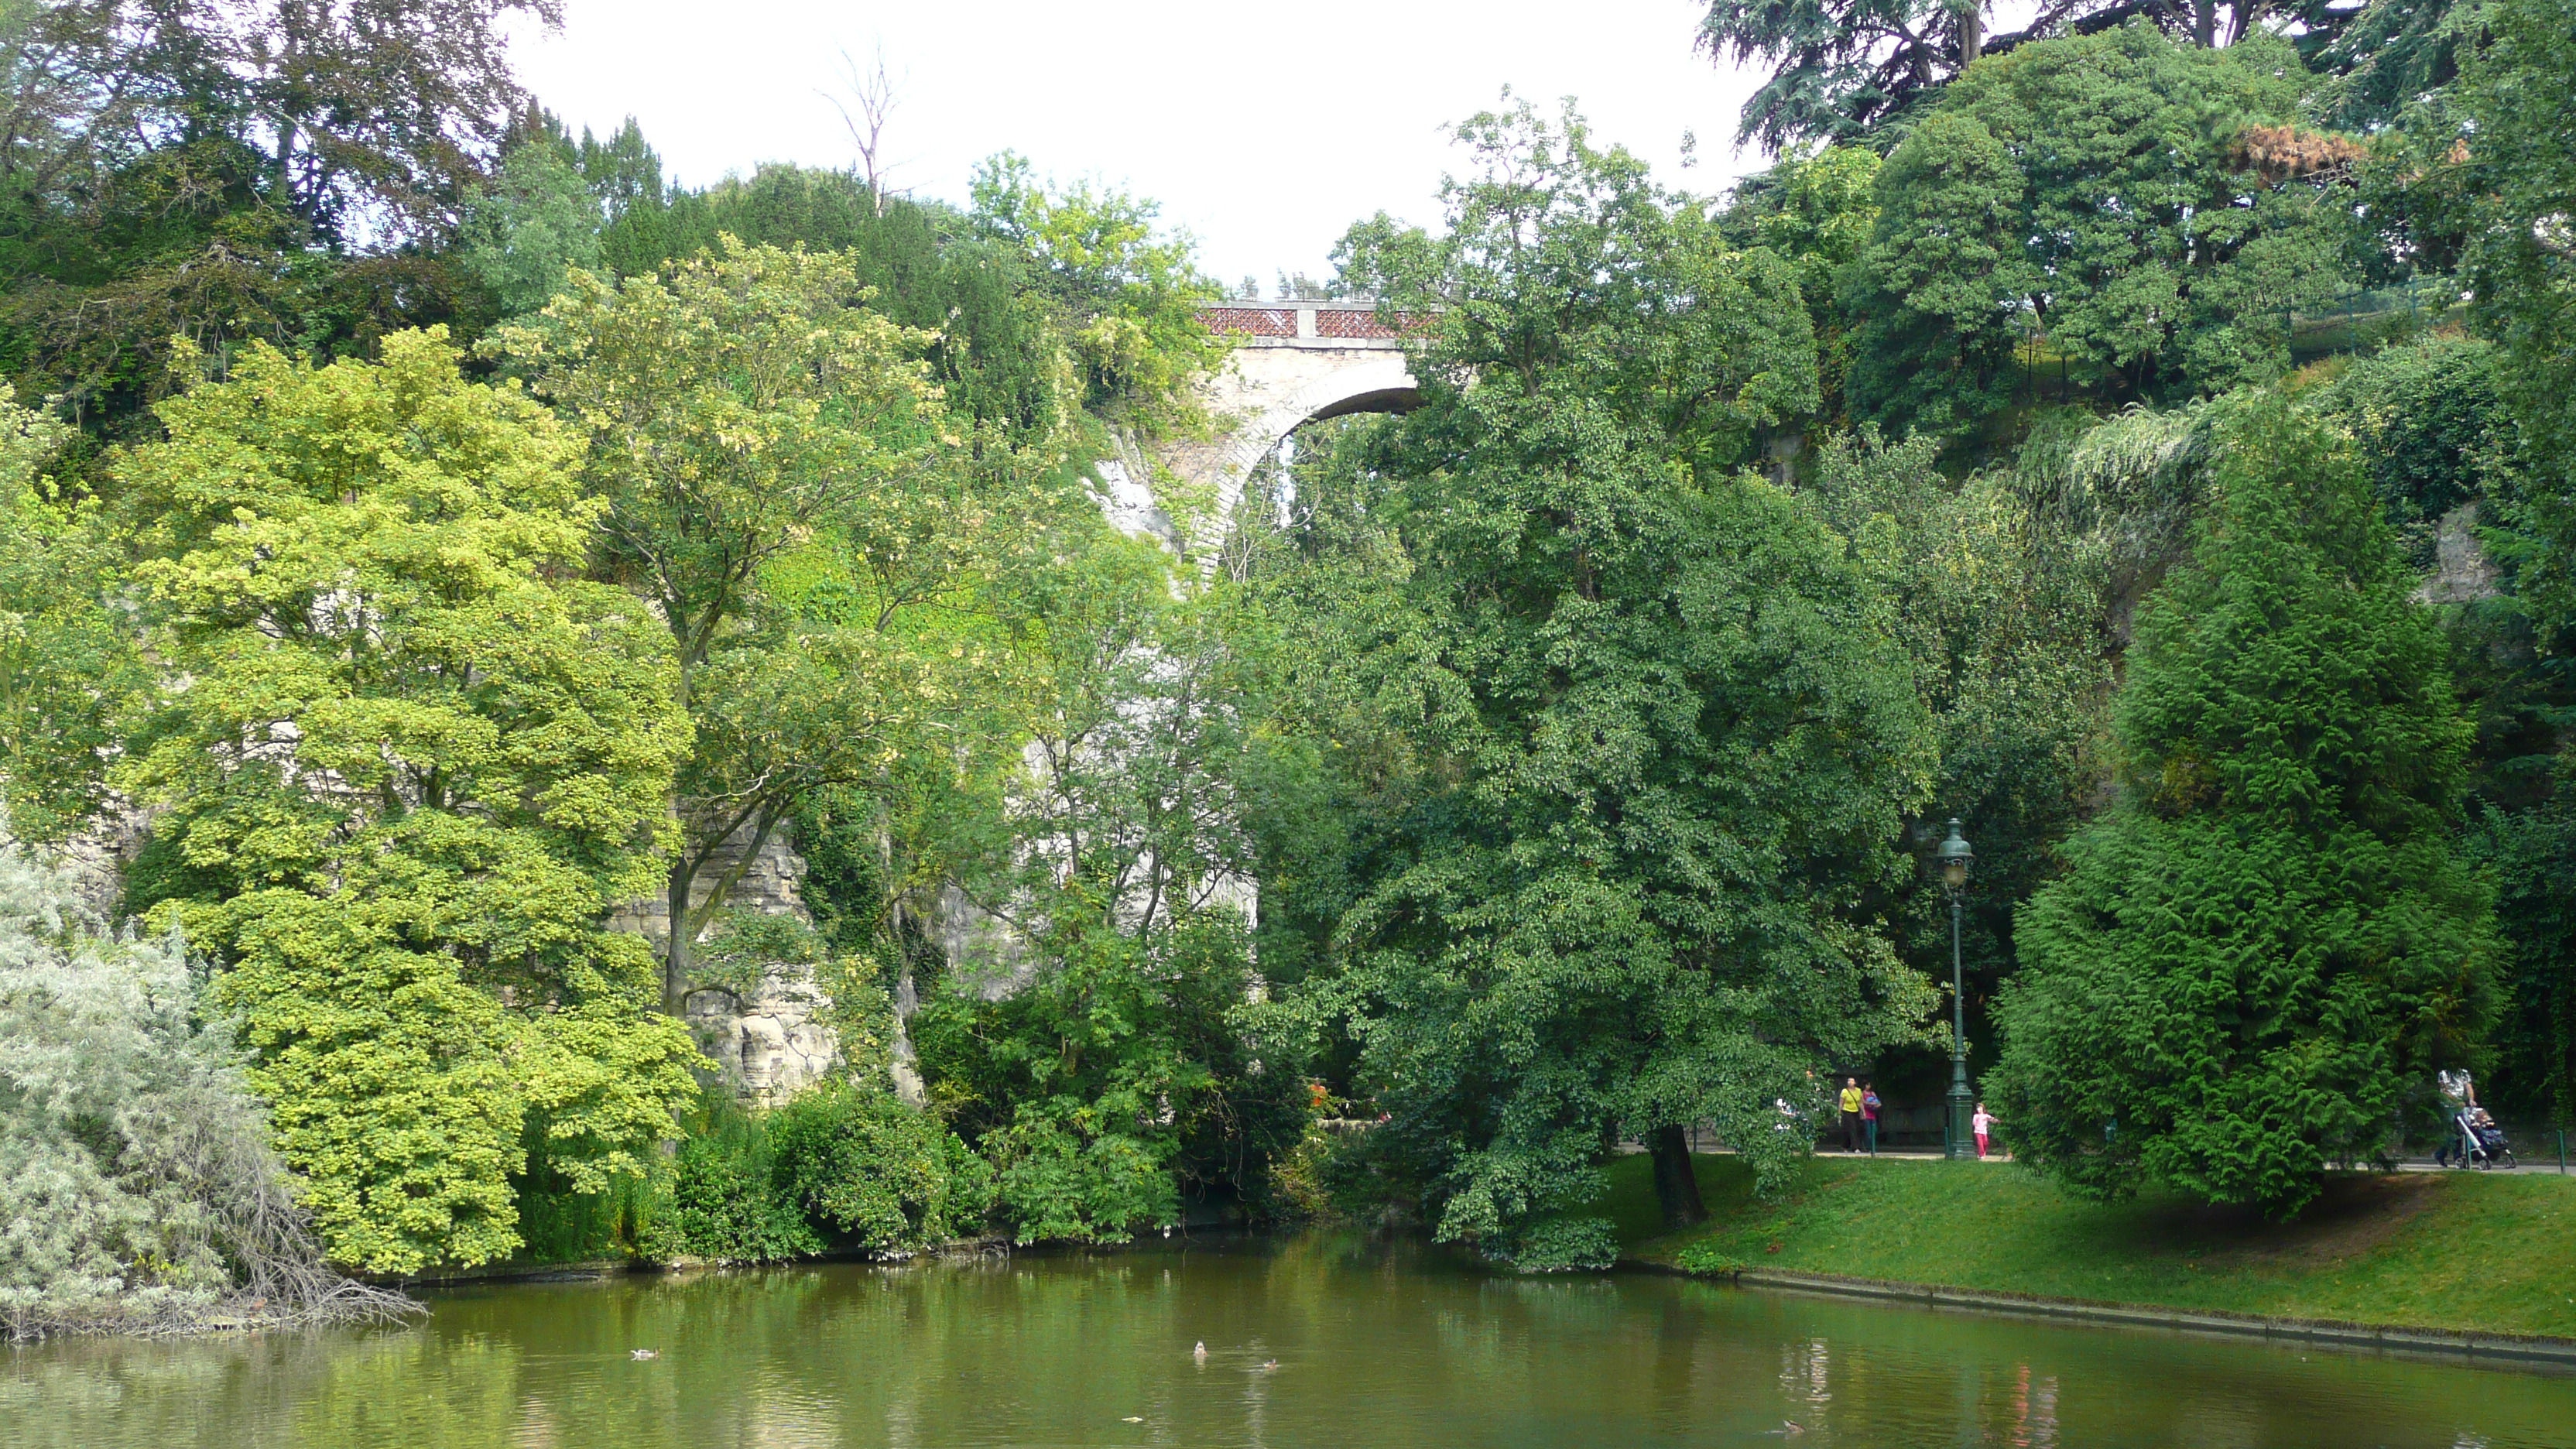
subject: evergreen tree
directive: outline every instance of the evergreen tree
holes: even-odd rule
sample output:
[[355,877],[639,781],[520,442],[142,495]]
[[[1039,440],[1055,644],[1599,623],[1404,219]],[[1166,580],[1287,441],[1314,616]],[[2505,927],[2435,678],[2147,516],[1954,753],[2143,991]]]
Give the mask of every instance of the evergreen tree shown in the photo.
[[2444,642],[2431,615],[2417,605],[2366,477],[2336,436],[2267,397],[2225,424],[2211,475],[2213,505],[2195,556],[2146,608],[2116,717],[2122,793],[2114,807],[2068,845],[2071,870],[2023,908],[2016,937],[2023,967],[1998,1004],[2005,1054],[1990,1085],[2019,1154],[2089,1196],[2119,1196],[2154,1178],[2216,1203],[2248,1203],[2287,1216],[2315,1197],[2325,1167],[2385,1159],[2396,1112],[2436,1067],[2459,1063],[2489,1014],[2489,890],[2453,848],[2471,731],[2452,694]]

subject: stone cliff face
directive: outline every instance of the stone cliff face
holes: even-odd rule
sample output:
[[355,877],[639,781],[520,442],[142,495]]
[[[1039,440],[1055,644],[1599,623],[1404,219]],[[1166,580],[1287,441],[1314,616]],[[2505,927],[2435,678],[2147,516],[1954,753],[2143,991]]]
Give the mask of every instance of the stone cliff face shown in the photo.
[[[781,1103],[819,1082],[841,1059],[839,1037],[829,1020],[830,998],[817,983],[810,967],[776,963],[747,992],[704,986],[688,996],[684,1015],[700,1047],[739,1096],[762,1105]],[[749,860],[752,832],[747,828],[725,842],[699,876],[693,904],[702,904],[714,886],[741,865],[742,873],[726,897],[728,909],[789,916],[810,925],[812,916],[801,895],[807,867],[782,824]],[[664,940],[670,928],[667,900],[658,897],[631,903],[612,916],[612,926]]]
[[2436,604],[2476,602],[2500,594],[2498,570],[2486,556],[2478,538],[2479,502],[2472,500],[2458,506],[2440,519],[2436,539],[2436,569],[2414,593],[2418,601]]
[[841,1058],[838,1034],[828,1022],[829,997],[815,982],[810,967],[773,965],[747,995],[720,990],[699,990],[688,998],[686,1019],[700,1046],[740,1097],[764,1106],[780,1104],[818,1082]]

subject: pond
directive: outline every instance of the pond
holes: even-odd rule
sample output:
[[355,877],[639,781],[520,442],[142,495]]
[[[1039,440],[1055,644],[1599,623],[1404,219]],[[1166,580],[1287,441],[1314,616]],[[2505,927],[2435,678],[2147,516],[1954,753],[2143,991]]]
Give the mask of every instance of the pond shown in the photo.
[[1819,1446],[2264,1446],[2564,1446],[2576,1443],[2576,1376],[2164,1332],[2075,1326],[1751,1291],[1651,1276],[1515,1277],[1417,1245],[1316,1234],[889,1268],[853,1264],[475,1288],[433,1294],[434,1315],[412,1328],[169,1342],[56,1342],[0,1353],[0,1446],[264,1449],[316,1446],[800,1449],[804,1446],[1475,1446],[1479,1449],[1610,1449],[1741,1444]]

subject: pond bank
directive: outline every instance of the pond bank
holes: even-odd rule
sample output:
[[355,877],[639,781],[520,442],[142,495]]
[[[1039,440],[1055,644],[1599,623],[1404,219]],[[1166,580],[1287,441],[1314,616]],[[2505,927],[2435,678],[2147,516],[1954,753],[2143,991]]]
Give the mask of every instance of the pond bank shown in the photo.
[[1823,1155],[1806,1164],[1788,1192],[1769,1202],[1753,1196],[1749,1171],[1730,1157],[1696,1161],[1710,1223],[1663,1235],[1642,1158],[1613,1164],[1610,1207],[1632,1265],[1779,1287],[2029,1313],[2356,1342],[2576,1361],[2576,1180],[2538,1175],[2340,1174],[2315,1206],[2288,1225],[2151,1193],[2126,1204],[2087,1204],[2021,1168],[1940,1161],[1890,1161]]
[[1815,1294],[2028,1317],[2317,1343],[2343,1347],[2576,1366],[2576,1339],[2431,1330],[2358,1323],[2288,1319],[2205,1310],[2196,1312],[2137,1305],[1954,1289],[1924,1284],[1745,1268],[1700,1271],[1627,1258],[1618,1267],[1706,1281],[1726,1281],[1743,1288]]

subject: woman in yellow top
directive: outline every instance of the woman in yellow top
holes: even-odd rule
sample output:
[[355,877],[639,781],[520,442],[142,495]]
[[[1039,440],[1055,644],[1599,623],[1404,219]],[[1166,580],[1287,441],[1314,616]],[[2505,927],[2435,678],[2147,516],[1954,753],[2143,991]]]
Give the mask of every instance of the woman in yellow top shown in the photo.
[[1855,1078],[1848,1077],[1838,1096],[1838,1105],[1848,1153],[1858,1154],[1860,1147],[1863,1094]]

